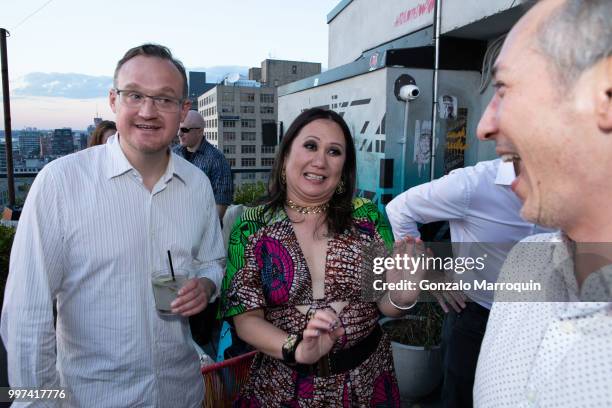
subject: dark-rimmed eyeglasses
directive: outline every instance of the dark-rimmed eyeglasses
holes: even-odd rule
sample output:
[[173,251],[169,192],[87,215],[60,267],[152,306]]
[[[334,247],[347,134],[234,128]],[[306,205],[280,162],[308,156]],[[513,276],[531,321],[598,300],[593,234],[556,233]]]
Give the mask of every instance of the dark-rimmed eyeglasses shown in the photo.
[[143,104],[146,98],[150,98],[158,111],[173,113],[175,113],[179,111],[184,100],[165,96],[154,96],[143,94],[143,93],[131,90],[126,90],[114,89],[114,91],[119,97],[121,103],[130,108],[140,108]]
[[180,130],[181,133],[187,133],[192,130],[199,129],[203,129],[199,127],[189,128],[185,127],[181,127]]

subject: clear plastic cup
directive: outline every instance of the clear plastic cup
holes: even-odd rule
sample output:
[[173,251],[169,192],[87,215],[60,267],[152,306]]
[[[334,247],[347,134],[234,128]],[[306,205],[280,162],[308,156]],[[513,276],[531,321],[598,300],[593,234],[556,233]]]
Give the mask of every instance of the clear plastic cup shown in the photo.
[[171,303],[176,299],[179,290],[189,278],[188,271],[181,269],[174,269],[174,280],[169,270],[155,271],[152,275],[152,284],[156,309],[161,314],[169,315],[173,314],[171,310]]

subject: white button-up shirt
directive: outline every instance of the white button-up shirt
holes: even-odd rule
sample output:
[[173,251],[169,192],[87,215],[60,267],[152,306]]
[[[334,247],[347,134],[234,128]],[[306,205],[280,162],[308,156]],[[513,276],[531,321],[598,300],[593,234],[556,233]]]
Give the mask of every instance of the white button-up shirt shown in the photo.
[[[486,253],[486,269],[462,276],[458,275],[453,278],[471,281],[477,280],[496,281],[506,256],[512,245],[527,236],[547,230],[526,221],[520,217],[521,202],[509,187],[515,177],[514,170],[511,163],[504,163],[499,159],[479,163],[474,166],[458,169],[439,179],[412,188],[394,198],[386,207],[386,212],[396,240],[408,235],[415,237],[420,237],[417,223],[425,224],[437,221],[449,221],[452,243],[474,243],[453,246],[454,257],[481,257]],[[479,290],[465,291],[469,298],[490,309],[493,299],[493,291]]]
[[[188,319],[176,316],[162,317],[156,312],[151,283],[151,272],[168,267],[167,250],[171,251],[174,267],[191,269],[194,277],[208,277],[219,289],[223,273],[221,264],[224,254],[221,232],[210,183],[202,171],[172,153],[166,171],[150,192],[145,187],[139,174],[125,158],[116,135],[104,145],[84,150],[49,163],[38,175],[29,192],[17,230],[12,251],[0,331],[8,353],[9,379],[11,386],[45,389],[65,387],[71,399],[62,406],[89,407],[195,407],[201,404],[204,392],[197,353],[191,343]],[[57,326],[54,330],[52,308],[55,299],[57,303]]]
[[[570,245],[559,233],[532,236],[519,243],[510,253],[500,275],[500,282],[524,282],[530,279],[544,283],[542,291],[524,295],[525,302],[497,302],[498,298],[508,299],[508,293],[496,292],[496,300],[491,311],[477,366],[474,390],[474,406],[490,408],[505,407],[611,407],[612,401],[612,266],[608,265],[590,274],[578,290]],[[594,302],[575,302],[588,299],[607,300]],[[548,303],[532,300],[553,300]]]

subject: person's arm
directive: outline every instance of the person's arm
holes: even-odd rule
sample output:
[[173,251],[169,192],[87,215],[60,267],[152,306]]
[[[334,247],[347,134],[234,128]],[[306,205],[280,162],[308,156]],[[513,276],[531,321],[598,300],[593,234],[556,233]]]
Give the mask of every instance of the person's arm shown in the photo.
[[211,177],[211,183],[214,187],[215,195],[215,200],[219,217],[222,220],[227,208],[233,201],[233,183],[230,166],[226,159],[221,155],[218,161],[218,165]]
[[56,369],[56,337],[54,325],[53,303],[63,278],[64,270],[64,246],[62,203],[60,187],[48,168],[39,173],[30,190],[18,226],[11,252],[9,273],[5,294],[0,331],[7,351],[9,382],[12,387],[29,387],[39,389],[56,389],[60,385],[58,373]]
[[228,206],[227,205],[223,205],[217,204],[216,206],[217,212],[219,216],[221,222],[222,222],[226,211]]
[[[394,268],[386,271],[386,283],[396,283],[402,280],[415,282],[415,290],[398,290],[394,291],[388,290],[378,301],[378,307],[381,313],[389,317],[400,317],[404,315],[416,304],[420,291],[418,284],[424,277],[426,271],[422,268],[413,272],[401,270]],[[407,255],[411,257],[417,257],[426,252],[422,240],[408,237],[395,242],[392,257],[396,255],[402,256]]]
[[470,185],[469,174],[463,168],[441,178],[412,188],[394,198],[386,207],[386,212],[396,240],[409,236],[416,238],[420,238],[417,223],[425,224],[429,222],[455,220],[463,218],[467,212],[470,198]]
[[[208,304],[214,302],[219,293],[224,273],[225,250],[219,222],[208,222],[203,232],[197,257],[199,264],[197,276],[186,283],[179,291],[179,296],[172,302],[172,311],[183,316],[191,316],[200,312],[206,308]],[[204,187],[205,195],[203,206],[205,210],[202,215],[207,220],[214,220],[217,215],[210,183],[207,178]]]
[[[318,310],[310,320],[302,334],[304,339],[298,344],[295,354],[296,362],[302,364],[313,364],[330,351],[337,339],[344,334],[344,330],[340,325],[338,318],[332,310]],[[258,350],[277,359],[283,359],[282,348],[289,334],[265,320],[263,309],[256,309],[234,316],[234,322],[238,336]]]

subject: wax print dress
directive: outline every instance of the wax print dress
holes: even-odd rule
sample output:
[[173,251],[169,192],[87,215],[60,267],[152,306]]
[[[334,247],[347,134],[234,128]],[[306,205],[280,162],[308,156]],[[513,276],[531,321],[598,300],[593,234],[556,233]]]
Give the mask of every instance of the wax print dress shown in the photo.
[[[354,199],[353,226],[342,234],[336,234],[329,240],[326,258],[324,299],[313,299],[311,276],[291,223],[283,209],[273,213],[263,213],[263,207],[248,208],[236,223],[230,237],[227,272],[223,285],[222,309],[227,318],[251,310],[261,308],[267,320],[288,333],[301,333],[306,325],[306,316],[297,309],[295,305],[306,305],[316,308],[324,308],[333,302],[348,301],[338,316],[346,332],[335,344],[331,352],[352,347],[369,334],[378,323],[379,313],[376,303],[363,298],[360,278],[364,247],[375,241],[391,246],[393,240],[390,227],[372,202],[364,199]],[[261,353],[257,354],[252,365],[248,382],[242,389],[236,407],[399,407],[399,395],[388,337],[384,334],[375,351],[358,367],[349,371],[325,377],[300,374],[281,361]]]

